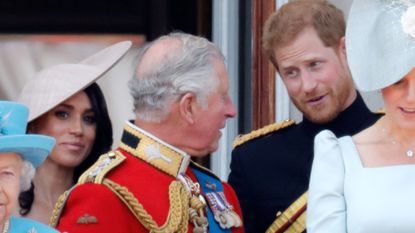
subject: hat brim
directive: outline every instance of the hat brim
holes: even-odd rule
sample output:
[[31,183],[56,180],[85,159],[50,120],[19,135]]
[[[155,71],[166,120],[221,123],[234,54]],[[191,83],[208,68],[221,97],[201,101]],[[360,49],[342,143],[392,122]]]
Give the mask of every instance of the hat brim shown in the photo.
[[404,32],[401,21],[401,17],[407,8],[404,4],[391,1],[367,0],[355,0],[351,6],[346,29],[346,43],[348,62],[355,84],[360,91],[373,91],[382,89],[389,86],[403,78],[415,65],[415,40],[409,35]]
[[83,60],[77,64],[61,64],[47,68],[39,72],[36,77],[29,81],[24,87],[18,101],[28,106],[30,110],[28,121],[30,122],[57,106],[79,92],[83,90],[100,78],[114,66],[127,52],[132,45],[131,41],[123,41],[108,47]]
[[55,144],[55,140],[52,137],[40,135],[33,135],[29,134],[27,135],[12,135],[8,136],[6,135],[0,137],[0,153],[4,152],[8,152],[17,153],[21,155],[24,160],[31,162],[34,167],[38,167],[46,158],[51,151]]

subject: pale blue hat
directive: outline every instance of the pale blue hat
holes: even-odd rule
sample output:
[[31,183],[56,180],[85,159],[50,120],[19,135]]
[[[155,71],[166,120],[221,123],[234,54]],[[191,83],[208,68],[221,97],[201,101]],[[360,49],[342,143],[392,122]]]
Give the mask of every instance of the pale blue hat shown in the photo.
[[355,84],[360,91],[372,91],[382,89],[395,83],[404,77],[415,65],[415,0],[354,0],[349,13],[348,22],[346,29],[346,46],[349,65]]
[[24,160],[26,160],[32,163],[34,167],[39,166],[45,159],[52,149],[55,144],[55,139],[51,137],[42,135],[32,134],[26,134],[26,130],[29,111],[27,107],[19,103],[8,101],[0,101],[0,153],[5,152],[12,152],[20,154]]

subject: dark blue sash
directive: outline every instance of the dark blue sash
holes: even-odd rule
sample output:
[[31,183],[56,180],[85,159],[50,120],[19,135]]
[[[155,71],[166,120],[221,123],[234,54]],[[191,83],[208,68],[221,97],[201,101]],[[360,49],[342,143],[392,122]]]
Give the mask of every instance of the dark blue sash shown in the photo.
[[[218,192],[223,192],[223,187],[221,181],[197,169],[193,168],[192,169],[192,170],[195,174],[199,183],[203,193]],[[207,214],[209,225],[209,232],[212,233],[231,233],[231,229],[222,229],[214,218],[212,211],[209,205],[207,209]],[[213,185],[216,189],[212,189]],[[210,185],[205,185],[208,184]]]

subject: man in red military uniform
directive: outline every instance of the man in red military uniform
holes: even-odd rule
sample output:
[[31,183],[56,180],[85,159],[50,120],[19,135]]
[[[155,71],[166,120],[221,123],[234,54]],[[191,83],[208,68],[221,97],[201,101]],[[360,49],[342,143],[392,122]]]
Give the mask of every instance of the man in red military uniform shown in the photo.
[[134,123],[126,122],[121,141],[117,149],[104,155],[88,170],[80,178],[77,185],[62,196],[56,206],[50,223],[62,232],[75,233],[90,232],[201,232],[243,232],[239,203],[232,188],[207,170],[192,162],[191,157],[205,156],[217,149],[221,134],[220,129],[225,126],[226,119],[235,116],[235,108],[228,94],[228,79],[223,56],[215,45],[203,38],[181,33],[175,33],[162,37],[143,47],[140,51],[134,77],[129,82],[130,91],[134,99],[134,109],[136,116]]

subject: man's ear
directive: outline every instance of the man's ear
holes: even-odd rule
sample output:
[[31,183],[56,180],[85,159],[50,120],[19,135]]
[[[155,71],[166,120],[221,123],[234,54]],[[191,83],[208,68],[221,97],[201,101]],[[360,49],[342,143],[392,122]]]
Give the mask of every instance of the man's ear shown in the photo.
[[192,93],[186,93],[180,98],[179,105],[179,111],[181,116],[184,120],[190,124],[193,124],[194,122],[194,114],[195,108],[194,108],[196,101],[196,96]]

